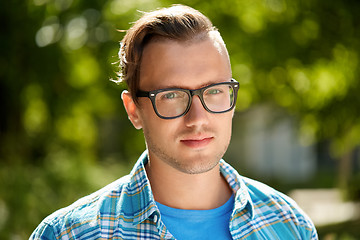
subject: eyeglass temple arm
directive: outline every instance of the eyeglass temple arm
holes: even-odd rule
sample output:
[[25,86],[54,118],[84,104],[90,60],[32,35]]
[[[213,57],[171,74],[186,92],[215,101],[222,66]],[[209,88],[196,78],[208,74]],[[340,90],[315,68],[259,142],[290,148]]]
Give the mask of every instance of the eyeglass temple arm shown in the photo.
[[150,92],[146,91],[144,91],[138,90],[136,93],[136,97],[149,97],[150,96]]

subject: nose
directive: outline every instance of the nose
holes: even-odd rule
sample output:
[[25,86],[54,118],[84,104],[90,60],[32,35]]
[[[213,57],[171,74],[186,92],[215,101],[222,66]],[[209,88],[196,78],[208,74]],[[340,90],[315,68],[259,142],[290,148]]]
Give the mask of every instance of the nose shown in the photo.
[[199,127],[208,124],[209,120],[209,114],[210,114],[203,106],[199,97],[198,96],[194,96],[189,110],[185,116],[184,115],[185,123],[187,127]]

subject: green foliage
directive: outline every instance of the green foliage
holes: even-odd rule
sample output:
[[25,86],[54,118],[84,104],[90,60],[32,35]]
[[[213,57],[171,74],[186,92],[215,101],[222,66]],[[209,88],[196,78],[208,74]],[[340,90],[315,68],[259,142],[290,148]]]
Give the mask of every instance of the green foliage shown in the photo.
[[[116,29],[128,29],[131,23],[140,16],[136,9],[145,11],[172,4],[170,0],[33,0],[29,1],[2,1],[0,9],[1,28],[0,89],[0,239],[26,238],[41,220],[48,214],[101,187],[127,173],[145,146],[141,132],[136,131],[128,121],[119,97],[124,86],[116,86],[108,79],[115,78],[118,44],[123,35]],[[233,75],[241,84],[237,106],[239,110],[244,110],[260,102],[271,101],[284,108],[299,119],[301,126],[298,132],[304,144],[310,144],[323,139],[332,140],[334,156],[341,156],[354,150],[360,143],[359,55],[360,41],[360,29],[357,17],[360,7],[359,1],[287,0],[216,1],[184,0],[179,2],[197,8],[208,16],[221,31],[229,50],[233,66]],[[354,178],[350,186],[357,186],[360,180]]]

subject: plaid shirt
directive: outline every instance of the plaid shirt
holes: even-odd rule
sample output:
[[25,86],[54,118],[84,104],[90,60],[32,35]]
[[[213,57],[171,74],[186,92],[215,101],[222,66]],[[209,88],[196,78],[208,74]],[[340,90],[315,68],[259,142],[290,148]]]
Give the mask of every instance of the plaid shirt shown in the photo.
[[[38,226],[29,239],[124,239],[128,240],[135,239],[174,239],[161,220],[161,216],[151,191],[150,184],[145,171],[145,165],[148,160],[146,150],[141,156],[129,175],[123,177],[102,189],[90,195],[79,200],[68,207],[61,209],[49,216]],[[233,239],[318,239],[316,230],[312,222],[293,200],[271,188],[259,182],[242,177],[228,164],[220,160],[220,170],[234,192],[235,202],[229,225]]]

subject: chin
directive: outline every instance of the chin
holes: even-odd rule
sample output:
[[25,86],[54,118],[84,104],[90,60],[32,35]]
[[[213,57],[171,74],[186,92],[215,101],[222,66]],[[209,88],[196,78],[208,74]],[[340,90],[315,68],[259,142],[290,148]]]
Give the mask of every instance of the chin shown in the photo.
[[174,167],[178,170],[184,173],[191,174],[199,174],[204,173],[210,171],[218,165],[220,158],[218,159],[208,160],[212,158],[211,157],[203,155],[195,154],[195,155],[189,158],[185,159],[178,159],[178,161],[174,163]]

